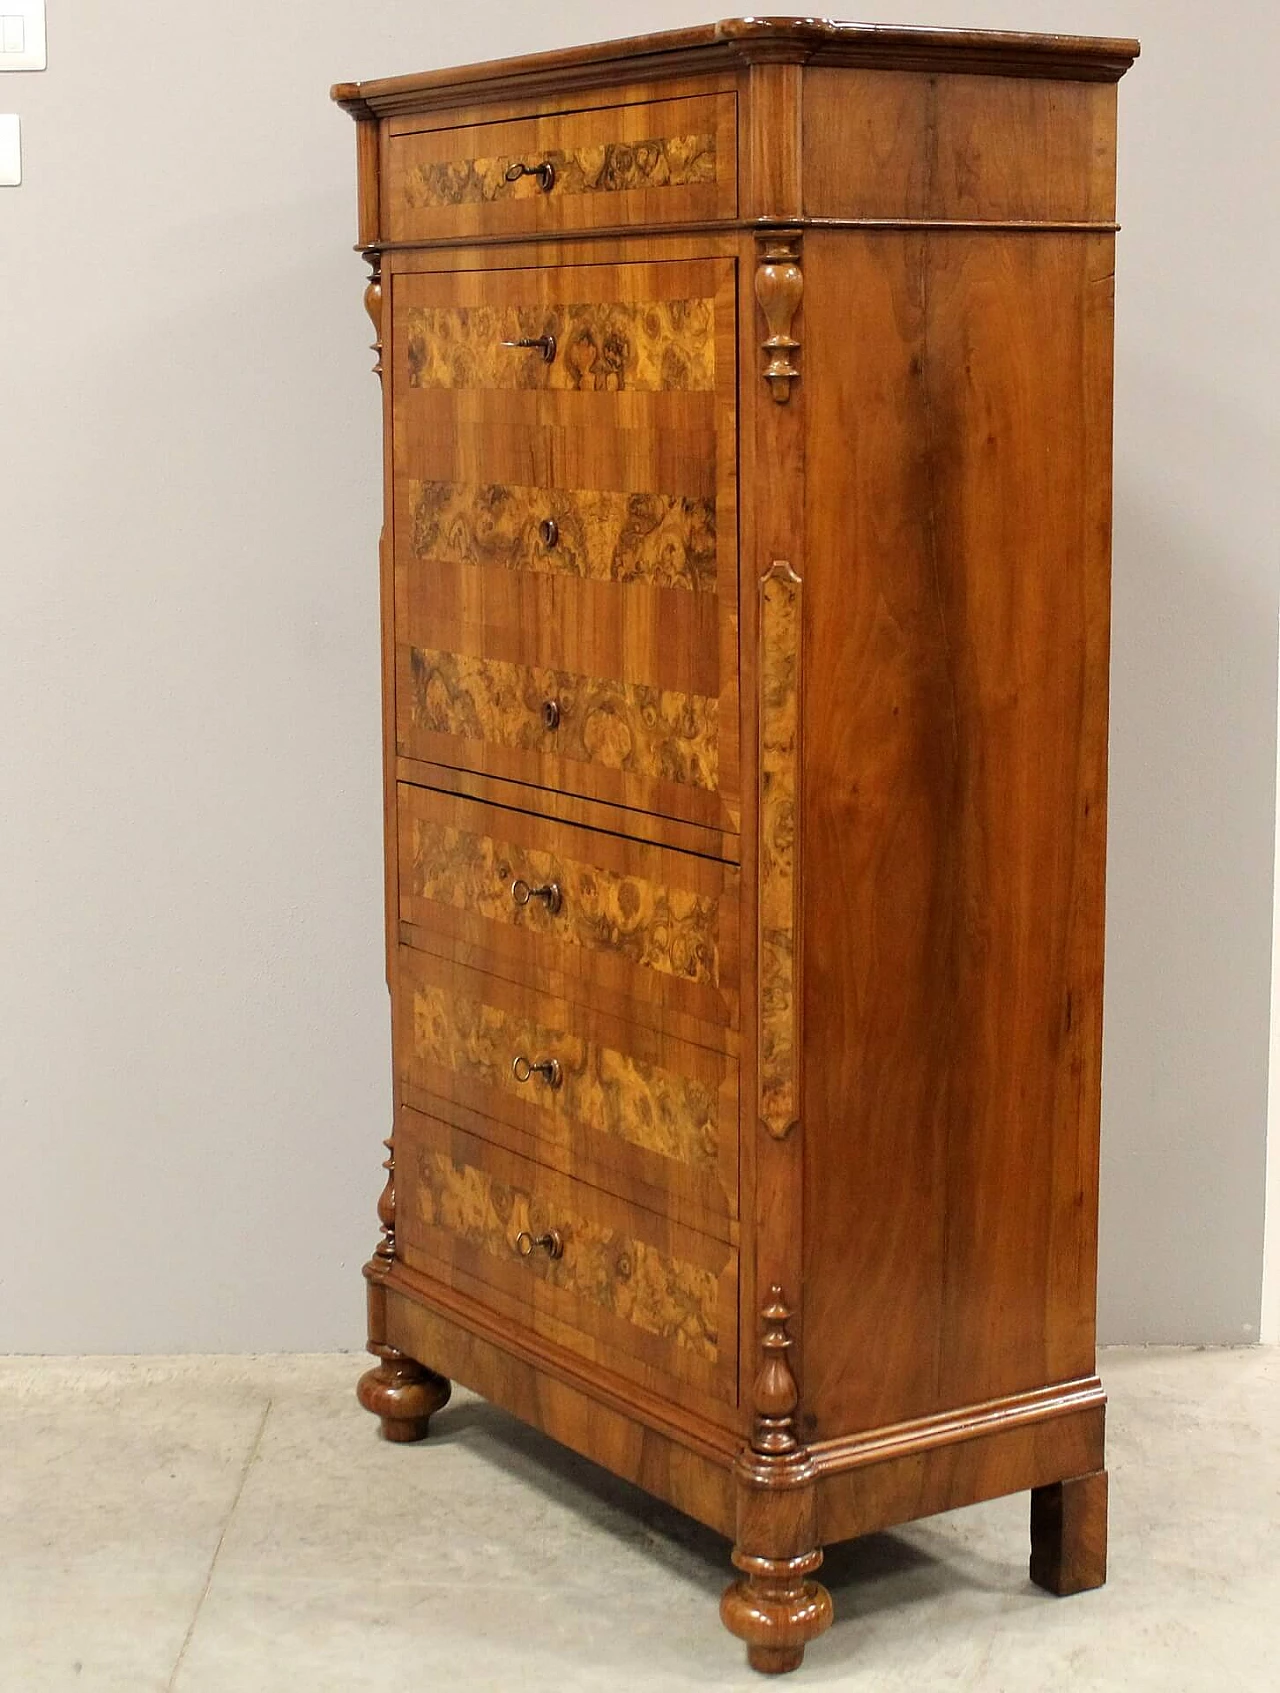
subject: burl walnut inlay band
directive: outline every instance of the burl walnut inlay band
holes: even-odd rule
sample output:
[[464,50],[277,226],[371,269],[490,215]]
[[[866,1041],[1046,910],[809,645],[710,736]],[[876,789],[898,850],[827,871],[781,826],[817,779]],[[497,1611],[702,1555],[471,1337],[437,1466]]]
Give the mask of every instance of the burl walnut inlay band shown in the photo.
[[[666,885],[639,876],[618,874],[564,855],[540,851],[414,817],[410,836],[412,889],[419,897],[492,920],[546,933],[563,943],[617,954],[639,966],[693,982],[717,986],[720,979],[719,945],[720,903],[716,897]],[[520,907],[512,902],[509,885],[518,876],[532,885],[558,884],[562,892],[561,910],[553,915],[536,901]]]
[[656,493],[411,480],[407,484],[412,523],[412,549],[417,558],[594,579],[714,592],[717,587],[716,509],[714,500]]
[[[653,1335],[667,1339],[714,1364],[718,1357],[718,1279],[711,1271],[664,1254],[649,1243],[578,1218],[566,1218],[557,1207],[554,1222],[565,1235],[564,1255],[556,1260],[541,1254],[528,1260],[527,1272],[564,1291],[593,1303]],[[424,1224],[445,1230],[483,1253],[502,1258],[513,1256],[516,1235],[524,1230],[538,1237],[552,1226],[551,1210],[543,1200],[500,1181],[474,1165],[457,1163],[443,1153],[418,1149],[413,1193]]]
[[510,179],[507,173],[528,162],[526,155],[435,161],[412,168],[405,181],[406,204],[416,209],[531,198],[551,191],[558,197],[588,193],[608,193],[716,182],[716,142],[713,134],[692,134],[564,148],[534,149],[538,163],[551,167],[551,190],[528,169]]
[[[715,388],[715,301],[709,297],[658,301],[496,306],[410,307],[404,314],[410,387],[460,390],[505,388],[574,392],[709,392]],[[504,345],[504,341],[555,336],[555,357],[547,363],[538,352]]]
[[776,561],[761,581],[760,630],[760,731],[759,1108],[761,1121],[775,1138],[785,1137],[798,1115],[798,1008],[796,985],[797,905],[797,810],[801,640],[801,580],[788,563]]
[[[703,696],[452,653],[412,647],[410,653],[412,723],[420,731],[449,735],[524,751],[535,751],[628,773],[714,791],[719,779],[717,700]],[[544,723],[543,706],[547,700],[558,701],[558,721],[553,728]]]
[[[414,989],[414,1054],[417,1059],[504,1091],[520,1102],[551,1110],[686,1165],[716,1168],[719,1156],[719,1103],[716,1087],[585,1038],[571,1027],[520,1015],[423,984]],[[517,1052],[553,1055],[560,1067],[559,1086],[534,1090],[513,1075],[512,1054]]]

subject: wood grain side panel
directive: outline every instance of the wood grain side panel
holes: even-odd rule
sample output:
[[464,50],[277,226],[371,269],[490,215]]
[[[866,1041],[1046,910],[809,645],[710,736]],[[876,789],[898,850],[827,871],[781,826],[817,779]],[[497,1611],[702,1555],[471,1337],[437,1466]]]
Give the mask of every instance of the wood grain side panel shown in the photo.
[[[810,411],[805,576],[809,618],[806,682],[804,982],[806,1104],[804,1408],[812,1433],[822,1439],[937,1409],[943,1240],[941,1083],[949,996],[933,979],[937,927],[944,924],[951,748],[946,671],[920,490],[925,487],[929,435],[910,365],[924,342],[919,282],[924,238],[816,236],[805,238],[806,396]],[[837,345],[857,350],[857,359],[838,357]]]
[[[736,98],[731,92],[562,112],[417,130],[397,126],[388,148],[387,222],[392,240],[572,230],[632,223],[638,226],[732,216],[736,208]],[[550,182],[531,173],[540,164],[552,167]]]
[[[1110,595],[1113,236],[1035,238],[1010,253],[946,251],[930,293],[929,346],[949,359],[930,386],[930,411],[968,425],[960,439],[943,441],[937,481],[939,509],[954,515],[936,531],[939,578],[954,583],[948,621],[955,647],[957,709],[982,726],[983,741],[966,770],[964,853],[970,888],[983,886],[990,917],[962,957],[967,1063],[956,1072],[953,1098],[975,1130],[949,1148],[948,1183],[973,1197],[949,1212],[944,1393],[968,1391],[979,1359],[994,1386],[1088,1374],[1094,1365],[1106,821]],[[1008,561],[1004,579],[990,568],[995,558]]]
[[817,1488],[819,1539],[826,1544],[857,1538],[952,1509],[1044,1486],[1062,1477],[1085,1473],[1101,1464],[1104,1444],[1104,1409],[1092,1407],[1021,1426],[981,1433],[970,1439],[944,1443],[870,1464],[846,1468],[823,1468]]
[[[674,1394],[685,1388],[695,1400],[736,1401],[737,1267],[733,1246],[555,1172],[403,1106],[397,1113],[397,1250],[409,1267],[437,1276],[554,1343],[648,1384],[664,1380]],[[563,1243],[559,1258],[539,1248],[522,1257],[516,1241],[523,1230],[538,1238],[554,1229]]]
[[[401,961],[396,1009],[397,1070],[405,1089],[432,1100],[431,1113],[570,1174],[600,1171],[593,1181],[630,1196],[632,1181],[654,1190],[658,1208],[668,1209],[664,1195],[679,1196],[723,1218],[737,1214],[737,1063],[730,1054],[632,1023],[595,1004],[586,1005],[547,995],[526,982],[510,982],[437,956],[406,950]],[[537,1063],[552,1058],[560,1069],[554,1084],[541,1074],[518,1080],[513,1063],[520,1054]]]
[[[446,951],[493,973],[526,979],[530,966],[544,971],[545,991],[579,1002],[601,988],[630,997],[633,1020],[651,1022],[668,1011],[703,1020],[708,1030],[736,1028],[738,1019],[738,871],[731,865],[436,791],[402,786],[399,793],[401,915],[439,952]],[[510,890],[517,876],[533,886],[556,884],[562,899],[554,913],[539,899],[517,906]]]
[[1115,215],[1115,87],[1099,83],[959,75],[937,76],[911,71],[864,71],[810,67],[804,81],[804,189],[806,214],[817,217],[936,220],[1111,222]]
[[804,907],[806,1055],[806,1409],[823,1437],[1092,1373],[1108,659],[1111,238],[1070,236],[1008,237],[947,234],[806,237],[809,432]]

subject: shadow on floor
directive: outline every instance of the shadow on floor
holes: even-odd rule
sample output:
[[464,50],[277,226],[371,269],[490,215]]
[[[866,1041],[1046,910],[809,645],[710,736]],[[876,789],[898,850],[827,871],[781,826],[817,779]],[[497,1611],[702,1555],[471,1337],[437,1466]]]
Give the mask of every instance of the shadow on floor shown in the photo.
[[[723,1536],[484,1401],[469,1398],[440,1412],[432,1423],[432,1443],[465,1443],[476,1455],[560,1507],[634,1545],[657,1564],[679,1568],[683,1577],[716,1598],[732,1576],[729,1542]],[[991,1558],[927,1522],[832,1545],[827,1549],[821,1578],[834,1597],[837,1614],[865,1616],[879,1608],[966,1590],[1015,1591],[1027,1581],[1020,1548],[1007,1559]]]

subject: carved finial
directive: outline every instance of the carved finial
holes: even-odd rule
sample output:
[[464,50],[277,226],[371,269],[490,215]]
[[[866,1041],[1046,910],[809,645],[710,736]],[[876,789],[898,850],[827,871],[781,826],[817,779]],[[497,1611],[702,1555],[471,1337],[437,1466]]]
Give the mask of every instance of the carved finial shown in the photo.
[[793,1313],[785,1301],[782,1288],[774,1284],[762,1312],[763,1333],[761,1342],[763,1361],[754,1386],[755,1425],[753,1430],[752,1447],[758,1453],[771,1456],[787,1456],[799,1450],[796,1433],[795,1414],[798,1404],[798,1389],[787,1355],[793,1343],[787,1328]]
[[763,1673],[779,1674],[798,1668],[807,1643],[832,1624],[831,1595],[811,1578],[822,1562],[816,1513],[816,1473],[809,1453],[796,1437],[797,1385],[786,1356],[792,1344],[788,1328],[792,1314],[779,1285],[773,1285],[763,1310],[762,1365],[754,1386],[755,1418],[751,1446],[740,1453],[735,1469],[738,1482],[738,1517],[733,1560],[741,1575],[724,1593],[720,1613],[727,1628],[747,1643],[750,1666]]
[[387,1173],[386,1183],[379,1199],[377,1209],[382,1235],[374,1254],[374,1265],[383,1272],[390,1268],[395,1258],[396,1249],[395,1236],[396,1206],[394,1132],[383,1142],[387,1152],[387,1157],[382,1166]]
[[360,1404],[380,1418],[382,1435],[391,1442],[413,1442],[426,1437],[431,1416],[449,1401],[451,1383],[386,1341],[386,1281],[395,1269],[395,1161],[394,1128],[384,1143],[388,1154],[383,1166],[388,1176],[377,1207],[383,1235],[363,1272],[369,1284],[369,1311],[370,1337],[367,1350],[380,1361],[361,1377],[356,1390]]
[[800,304],[803,288],[803,277],[800,265],[800,235],[783,233],[757,237],[759,261],[755,279],[756,294],[770,333],[761,345],[769,358],[763,376],[769,382],[775,402],[781,404],[789,402],[792,382],[801,375],[792,357],[801,344],[790,332]]
[[371,275],[364,294],[364,305],[375,329],[375,341],[370,346],[377,356],[373,371],[382,379],[382,313],[383,295],[381,277],[381,252],[376,247],[363,250],[362,256],[370,268]]

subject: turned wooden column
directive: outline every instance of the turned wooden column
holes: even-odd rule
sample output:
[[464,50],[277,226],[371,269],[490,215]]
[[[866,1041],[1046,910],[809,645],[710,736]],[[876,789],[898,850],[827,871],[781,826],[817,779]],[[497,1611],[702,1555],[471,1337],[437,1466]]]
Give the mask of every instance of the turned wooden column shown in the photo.
[[780,1674],[799,1668],[807,1644],[830,1626],[833,1616],[830,1594],[812,1577],[823,1561],[823,1552],[817,1545],[813,1463],[796,1434],[797,1387],[786,1356],[792,1344],[787,1327],[791,1314],[780,1287],[774,1286],[763,1311],[762,1364],[754,1392],[755,1421],[750,1446],[741,1453],[736,1468],[738,1516],[733,1562],[743,1575],[724,1592],[720,1614],[727,1629],[746,1643],[749,1665],[761,1673]]

